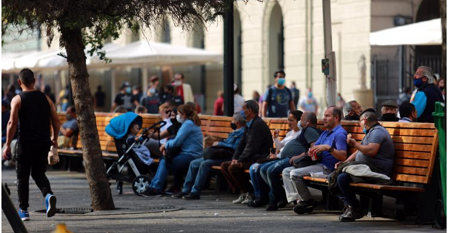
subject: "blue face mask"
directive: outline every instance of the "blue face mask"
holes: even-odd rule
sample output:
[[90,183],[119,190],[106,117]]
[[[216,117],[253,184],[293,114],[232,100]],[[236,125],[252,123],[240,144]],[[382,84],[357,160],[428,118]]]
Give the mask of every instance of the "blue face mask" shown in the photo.
[[278,85],[284,85],[285,83],[285,78],[279,78],[278,81]]
[[241,109],[240,114],[245,120],[247,118],[245,114],[243,113],[246,111],[242,110]]
[[126,89],[126,93],[131,93],[131,87],[127,87]]
[[363,128],[363,133],[366,134],[367,134],[367,132],[366,128]]
[[309,92],[308,95],[309,99],[310,98],[313,96],[312,92]]
[[420,88],[423,84],[421,77],[420,79],[414,79],[413,82],[415,87]]

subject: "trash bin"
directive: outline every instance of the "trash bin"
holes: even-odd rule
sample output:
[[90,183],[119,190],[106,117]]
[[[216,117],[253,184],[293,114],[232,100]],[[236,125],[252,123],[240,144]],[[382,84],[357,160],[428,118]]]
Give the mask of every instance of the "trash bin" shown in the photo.
[[434,117],[435,121],[435,125],[438,130],[439,141],[440,163],[441,182],[442,186],[442,194],[444,210],[444,211],[446,215],[446,123],[445,112],[444,108],[445,104],[441,102],[436,102],[435,105],[435,112],[431,113]]

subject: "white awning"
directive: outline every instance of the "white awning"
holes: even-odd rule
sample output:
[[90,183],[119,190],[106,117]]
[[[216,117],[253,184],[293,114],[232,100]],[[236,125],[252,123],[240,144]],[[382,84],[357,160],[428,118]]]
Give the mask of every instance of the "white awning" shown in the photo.
[[182,65],[203,64],[213,62],[222,62],[222,54],[212,52],[197,48],[178,46],[165,43],[150,42],[143,40],[131,43],[119,49],[113,51],[106,54],[106,57],[112,60],[112,65],[135,64],[160,65]]
[[370,33],[369,42],[370,40],[370,45],[377,46],[385,46],[408,45],[442,45],[442,41],[441,18],[435,19],[396,27],[378,31]]
[[[8,53],[2,54],[2,63],[1,67],[3,71],[12,70],[19,70],[24,68],[28,68],[36,70],[40,70],[58,68],[63,68],[67,67],[67,59],[57,54],[61,53],[65,55],[65,50],[55,49],[49,49],[51,50],[35,51],[31,51],[15,53]],[[108,53],[122,47],[121,45],[113,44],[111,43],[106,45],[101,49]],[[91,57],[86,53],[87,58],[86,63],[89,66],[92,60],[96,58],[96,60],[101,61],[95,56]]]

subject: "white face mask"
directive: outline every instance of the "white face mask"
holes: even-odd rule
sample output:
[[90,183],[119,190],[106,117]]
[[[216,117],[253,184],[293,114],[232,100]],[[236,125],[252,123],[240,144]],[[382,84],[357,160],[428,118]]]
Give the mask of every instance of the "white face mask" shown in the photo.
[[298,121],[297,125],[300,130],[302,130],[303,129],[301,125],[301,121]]
[[175,86],[179,86],[183,84],[182,83],[181,81],[175,81],[174,84]]
[[182,124],[183,123],[187,120],[186,119],[182,119],[180,115],[176,115],[176,119],[178,122]]

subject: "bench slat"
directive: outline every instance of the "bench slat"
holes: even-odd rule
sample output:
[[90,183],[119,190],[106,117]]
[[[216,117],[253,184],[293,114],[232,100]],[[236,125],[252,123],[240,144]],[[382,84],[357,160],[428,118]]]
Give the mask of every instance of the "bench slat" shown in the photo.
[[416,144],[398,143],[394,143],[395,149],[395,150],[412,151],[417,151],[428,152],[432,150],[432,145],[428,145],[424,144],[425,145],[420,144]]
[[429,168],[430,163],[429,160],[424,160],[408,159],[404,159],[396,158],[395,160],[395,164],[398,165],[405,166],[418,167],[425,168]]
[[395,166],[394,170],[396,174],[413,175],[419,175],[426,176],[427,174],[428,169],[426,168],[413,167],[403,166],[399,165],[401,166]]
[[424,152],[406,151],[396,151],[395,153],[395,157],[398,158],[403,158],[420,159],[427,160],[431,158],[431,156],[432,156],[430,152]]

